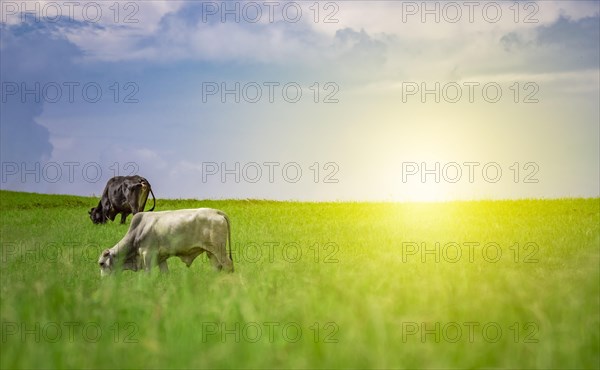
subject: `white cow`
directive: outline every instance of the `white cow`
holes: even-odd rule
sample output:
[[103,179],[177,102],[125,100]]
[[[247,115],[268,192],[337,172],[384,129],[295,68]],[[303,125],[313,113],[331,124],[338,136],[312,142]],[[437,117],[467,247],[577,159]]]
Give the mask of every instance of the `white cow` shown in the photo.
[[[156,212],[140,212],[133,216],[129,229],[124,237],[113,247],[102,252],[98,261],[102,277],[118,269],[136,271],[142,269],[149,272],[153,265],[158,265],[162,272],[168,272],[168,267],[166,261],[169,257],[177,256],[189,267],[196,257],[205,251],[216,269],[233,272],[233,262],[231,256],[231,237],[229,217],[220,210],[206,208]],[[229,242],[229,256],[226,249],[227,242]]]

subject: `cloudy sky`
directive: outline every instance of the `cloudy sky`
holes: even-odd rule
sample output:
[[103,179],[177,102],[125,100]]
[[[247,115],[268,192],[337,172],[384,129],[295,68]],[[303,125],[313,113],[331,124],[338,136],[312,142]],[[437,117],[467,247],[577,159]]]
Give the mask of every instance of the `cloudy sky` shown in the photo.
[[136,173],[147,178],[160,198],[250,198],[304,200],[373,200],[396,201],[579,197],[599,197],[600,6],[598,1],[442,2],[373,1],[231,2],[171,1],[22,2],[2,0],[0,12],[1,132],[2,189],[98,196],[110,176]]

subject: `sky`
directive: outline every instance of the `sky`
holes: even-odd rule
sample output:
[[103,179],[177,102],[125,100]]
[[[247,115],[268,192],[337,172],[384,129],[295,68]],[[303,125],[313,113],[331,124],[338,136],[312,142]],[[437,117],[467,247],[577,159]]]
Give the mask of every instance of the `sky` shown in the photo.
[[2,189],[35,192],[99,196],[111,176],[137,174],[148,178],[158,198],[261,199],[315,201],[445,201],[449,200],[600,197],[600,25],[598,1],[479,1],[471,2],[371,1],[94,1],[0,1],[1,141]]

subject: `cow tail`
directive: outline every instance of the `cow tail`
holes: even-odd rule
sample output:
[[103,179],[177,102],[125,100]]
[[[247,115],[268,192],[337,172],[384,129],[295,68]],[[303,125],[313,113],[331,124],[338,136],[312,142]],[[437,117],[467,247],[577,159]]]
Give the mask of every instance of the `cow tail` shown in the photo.
[[151,209],[148,211],[150,212],[154,210],[155,208],[155,197],[153,193],[152,188],[150,185],[149,188],[151,194],[153,198],[153,205]]
[[231,241],[231,228],[230,221],[228,217],[224,212],[223,215],[227,223],[228,231],[228,235],[229,253],[229,257],[232,262],[233,262],[231,248],[232,248]]

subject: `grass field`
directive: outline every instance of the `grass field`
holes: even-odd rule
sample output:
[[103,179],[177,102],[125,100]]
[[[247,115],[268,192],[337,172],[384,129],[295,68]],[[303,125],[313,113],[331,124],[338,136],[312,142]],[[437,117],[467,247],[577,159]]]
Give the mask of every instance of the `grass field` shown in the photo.
[[127,232],[128,224],[93,225],[86,214],[97,200],[84,197],[30,194],[1,191],[0,196],[1,232],[1,368],[486,368],[599,368],[600,359],[600,199],[493,201],[436,203],[308,203],[252,201],[157,200],[157,210],[208,207],[224,210],[231,218],[235,273],[215,273],[203,255],[189,269],[176,258],[169,259],[170,274],[129,272],[101,280],[97,260],[102,250],[113,246]]

